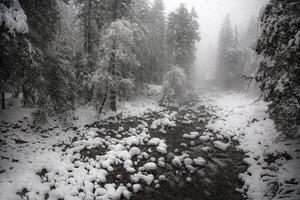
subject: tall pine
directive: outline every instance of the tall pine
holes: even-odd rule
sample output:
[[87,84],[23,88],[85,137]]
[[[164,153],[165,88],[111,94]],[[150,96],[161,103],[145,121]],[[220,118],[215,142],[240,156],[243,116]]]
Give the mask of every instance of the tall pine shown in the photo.
[[229,15],[227,15],[222,25],[219,36],[218,47],[218,58],[217,56],[218,67],[216,71],[216,77],[219,85],[227,89],[231,89],[240,86],[241,77],[243,73],[243,65],[241,62],[242,53],[237,42],[236,36],[234,33]]
[[153,80],[156,83],[162,83],[164,73],[166,73],[167,62],[166,61],[166,27],[165,8],[163,0],[155,0],[151,9],[151,14],[150,35],[150,40],[151,56],[152,60],[151,60],[153,73],[152,74],[154,75]]
[[167,32],[167,36],[168,56],[170,59],[170,63],[184,69],[186,74],[189,76],[191,75],[192,65],[195,59],[196,47],[196,42],[200,40],[199,31],[199,25],[197,21],[197,15],[194,9],[190,12],[183,3],[175,12],[173,12],[169,15],[169,19]]
[[103,1],[101,6],[105,7],[105,16],[104,27],[101,33],[103,34],[98,51],[98,56],[97,69],[93,78],[95,89],[95,95],[98,106],[99,113],[101,113],[106,102],[109,102],[109,107],[114,111],[118,110],[117,109],[116,103],[118,95],[120,98],[121,89],[126,84],[128,88],[132,88],[134,76],[134,68],[138,67],[141,63],[137,60],[136,49],[137,41],[142,41],[143,35],[139,25],[132,20],[132,12],[133,5],[131,0],[115,0],[113,1]]

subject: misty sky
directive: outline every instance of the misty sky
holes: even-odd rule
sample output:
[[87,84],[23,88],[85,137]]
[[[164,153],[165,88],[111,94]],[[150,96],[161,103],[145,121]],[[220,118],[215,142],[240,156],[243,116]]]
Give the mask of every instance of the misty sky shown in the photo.
[[247,26],[248,22],[253,15],[258,16],[259,10],[268,0],[163,0],[165,1],[167,13],[168,13],[174,10],[178,7],[180,3],[185,3],[189,7],[195,7],[198,13],[199,17],[199,21],[201,28],[201,36],[207,40],[210,40],[214,41],[218,35],[221,23],[228,12],[231,16],[233,23],[238,25],[239,27],[244,28]]
[[213,67],[215,60],[215,53],[217,47],[218,37],[221,25],[226,15],[230,14],[233,26],[237,24],[239,32],[244,31],[247,27],[252,16],[258,16],[260,10],[269,0],[164,0],[166,6],[166,10],[167,14],[174,10],[178,7],[180,3],[185,3],[189,8],[194,7],[198,13],[201,35],[201,40],[198,47],[197,60],[195,64],[199,70],[202,77],[206,71]]

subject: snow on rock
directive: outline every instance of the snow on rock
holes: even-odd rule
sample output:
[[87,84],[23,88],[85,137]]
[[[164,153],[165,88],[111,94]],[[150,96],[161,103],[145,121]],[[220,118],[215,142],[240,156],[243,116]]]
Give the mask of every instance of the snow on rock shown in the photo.
[[189,134],[185,134],[184,133],[183,138],[190,139],[194,139],[198,137],[199,137],[200,133],[198,132],[192,132]]
[[97,136],[98,135],[97,131],[99,130],[95,128],[90,129],[86,134],[86,137],[89,138],[93,138]]
[[194,159],[193,160],[195,164],[196,165],[200,166],[204,166],[206,164],[206,160],[204,158],[200,157]]
[[184,161],[184,163],[186,166],[191,165],[193,164],[193,160],[190,158],[185,158]]
[[220,150],[226,151],[230,146],[230,144],[221,142],[222,141],[216,141],[213,143],[216,148]]
[[131,180],[136,183],[140,182],[142,179],[147,185],[151,185],[154,180],[154,176],[152,174],[146,175],[145,175],[140,172],[131,176]]
[[182,120],[181,123],[185,125],[191,125],[193,122],[193,120]]
[[168,118],[164,118],[161,122],[162,125],[172,127],[176,127],[176,125],[174,121],[170,121]]
[[153,138],[148,141],[148,145],[154,146],[158,146],[156,148],[157,152],[161,153],[162,154],[167,154],[167,144],[166,146],[165,141],[158,138]]
[[140,184],[135,184],[131,187],[133,188],[133,192],[136,193],[140,191],[141,189],[142,191],[142,188]]
[[131,136],[126,138],[125,139],[124,137],[123,142],[125,142],[125,144],[130,146],[135,145],[139,145],[140,141],[140,139],[136,136]]
[[148,145],[158,146],[162,141],[161,139],[157,138],[153,138],[148,141]]
[[116,190],[116,185],[114,184],[107,184],[104,186],[107,192],[105,195],[108,199],[115,200],[119,200],[122,196],[124,191],[127,191],[127,188],[124,186],[119,186]]
[[186,180],[188,183],[192,182],[192,178],[191,177],[187,177]]
[[129,152],[131,155],[132,156],[136,156],[141,154],[141,150],[137,147],[132,147],[129,151]]
[[202,135],[204,136],[200,136],[199,139],[200,141],[205,142],[209,141],[210,140],[210,136],[206,135],[207,136]]
[[[182,161],[183,163],[185,159],[190,157],[188,156],[190,155],[184,154],[180,156],[175,156],[172,160],[172,165],[179,168],[182,167]],[[187,162],[189,162],[188,160]]]
[[183,167],[182,166],[181,160],[177,157],[175,157],[172,161],[172,165],[179,168],[179,167]]
[[148,163],[147,163],[142,167],[139,168],[139,171],[152,171],[157,170],[157,166],[154,162],[150,162]]
[[123,197],[124,195],[125,199],[129,200],[131,197],[131,192],[127,191],[129,190],[124,190],[123,193]]
[[176,123],[175,122],[170,120],[169,118],[165,117],[166,118],[158,119],[153,121],[150,127],[152,129],[157,129],[159,125],[160,126],[162,125],[165,126],[172,127],[176,127]]
[[167,154],[168,153],[167,149],[167,145],[162,145],[162,144],[156,147],[157,152],[161,153],[162,154]]
[[118,132],[123,132],[125,130],[124,127],[119,127],[118,130]]

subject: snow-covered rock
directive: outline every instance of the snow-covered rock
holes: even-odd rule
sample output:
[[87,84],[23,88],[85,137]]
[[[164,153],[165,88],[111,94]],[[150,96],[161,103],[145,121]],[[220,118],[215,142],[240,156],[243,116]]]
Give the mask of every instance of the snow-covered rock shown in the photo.
[[226,151],[230,146],[230,144],[228,143],[224,143],[220,141],[215,141],[214,144],[215,147],[220,150]]
[[179,168],[180,167],[182,167],[182,163],[180,159],[178,158],[180,157],[175,157],[172,161],[172,165]]
[[133,188],[133,192],[136,193],[140,191],[141,189],[142,191],[142,188],[140,184],[135,184],[131,187]]
[[150,162],[148,163],[147,163],[142,167],[139,168],[139,171],[152,171],[157,170],[157,166],[154,162]]
[[201,157],[200,157],[193,159],[193,160],[195,164],[196,165],[200,166],[204,166],[206,163],[205,159]]
[[145,175],[140,172],[136,174],[135,173],[132,177],[131,175],[131,180],[136,183],[140,181],[141,180],[143,180],[147,185],[151,185],[154,180],[154,176],[152,174],[146,175]]

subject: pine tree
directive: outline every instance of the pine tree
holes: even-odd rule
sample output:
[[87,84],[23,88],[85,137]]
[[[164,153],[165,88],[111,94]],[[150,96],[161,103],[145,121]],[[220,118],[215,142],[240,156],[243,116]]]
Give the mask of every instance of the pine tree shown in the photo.
[[24,34],[28,33],[27,17],[22,7],[18,1],[7,0],[0,2],[0,60],[0,82],[1,104],[1,108],[5,110],[5,88],[9,86],[15,86],[17,82],[20,82],[20,73],[23,69],[23,65],[26,65],[26,61],[29,61],[28,57],[27,44]]
[[60,6],[66,6],[65,1],[60,1],[48,0],[44,1],[30,0],[24,0],[24,9],[28,17],[29,30],[28,39],[28,47],[30,54],[31,61],[28,68],[23,71],[23,87],[24,105],[31,103],[38,105],[38,110],[33,115],[42,122],[46,121],[45,117],[50,116],[53,114],[62,114],[73,108],[75,96],[74,89],[74,76],[73,67],[71,67],[70,62],[72,58],[72,39],[66,36],[67,34],[62,32],[61,28],[62,24],[67,24],[66,20],[60,12]]
[[97,54],[96,50],[99,44],[101,37],[100,32],[104,25],[105,17],[105,8],[104,6],[106,1],[88,0],[76,0],[75,3],[78,7],[79,12],[78,17],[78,22],[80,26],[80,32],[83,39],[83,46],[81,51],[77,52],[77,57],[75,65],[76,67],[76,78],[80,95],[84,97],[85,101],[88,102],[92,99],[92,89],[90,84],[89,84],[91,76],[96,69],[96,64]]
[[166,18],[164,12],[164,5],[163,1],[159,0],[154,1],[152,5],[146,0],[135,0],[133,5],[132,12],[132,18],[134,23],[138,24],[144,36],[144,40],[136,43],[136,54],[141,66],[136,70],[134,72],[136,79],[140,84],[147,83],[161,84],[163,75],[166,71],[167,64],[166,53]]
[[195,11],[193,9],[190,13],[183,3],[179,8],[174,12],[169,15],[169,21],[168,25],[167,34],[168,55],[171,60],[169,61],[174,65],[176,65],[184,69],[186,73],[189,77],[191,74],[191,68],[195,58],[196,47],[195,49],[196,42],[200,40],[199,31],[199,25],[197,21],[197,16]]
[[[98,51],[99,52],[98,69],[93,77],[96,93],[102,93],[102,99],[96,99],[100,102],[99,109],[98,108],[100,114],[108,98],[109,100],[111,110],[116,111],[116,104],[118,92],[121,83],[129,82],[124,80],[129,80],[133,78],[133,69],[140,65],[135,52],[136,42],[138,40],[142,40],[143,35],[139,25],[130,20],[132,11],[132,2],[129,0],[116,0],[112,1],[108,1],[103,4],[107,9],[105,14],[107,17],[104,28],[102,32],[103,36]],[[104,88],[104,91],[101,89]]]
[[24,106],[31,105],[35,104],[38,100],[36,97],[35,93],[37,93],[38,87],[36,81],[42,72],[43,70],[42,65],[44,56],[51,50],[52,43],[55,39],[57,34],[57,30],[59,19],[59,15],[57,1],[51,0],[40,1],[36,0],[24,0],[20,2],[25,12],[27,14],[29,29],[28,35],[26,36],[26,40],[28,44],[28,49],[30,56],[31,61],[29,61],[27,66],[25,65],[22,71],[22,80],[23,100]]
[[38,103],[40,107],[43,107],[45,100],[50,99],[52,107],[51,109],[54,114],[61,114],[70,110],[73,109],[75,96],[74,88],[75,86],[74,82],[75,77],[74,72],[70,69],[72,69],[68,61],[62,58],[61,59],[61,55],[52,53],[48,53],[44,58],[43,67],[40,77],[38,80],[38,84],[40,84],[39,93],[40,98]]
[[272,0],[264,9],[260,18],[260,34],[257,43],[256,52],[261,56],[265,58],[260,64],[256,79],[267,101],[271,101],[270,110],[271,115],[277,124],[279,129],[285,133],[290,137],[295,137],[299,136],[300,124],[300,70],[299,72],[300,55],[300,4],[298,0],[283,1],[281,0]]
[[216,76],[217,80],[221,86],[228,89],[235,88],[241,85],[240,83],[244,68],[244,64],[242,59],[243,57],[243,52],[240,48],[238,44],[232,28],[230,17],[231,16],[227,15],[221,28],[219,37],[218,58],[218,68],[216,72]]
[[151,36],[151,25],[152,21],[151,12],[151,8],[150,4],[148,0],[134,0],[131,14],[131,18],[132,22],[138,24],[138,25],[143,33],[144,37],[144,40],[138,41],[136,41],[136,46],[135,53],[137,57],[137,59],[140,63],[140,67],[134,69],[133,74],[138,85],[141,86],[145,83],[153,83],[152,70],[152,58],[153,58],[152,54],[150,38]]
[[165,10],[164,6],[164,2],[161,0],[155,0],[151,9],[151,14],[150,35],[150,44],[152,59],[151,61],[153,70],[152,73],[154,75],[153,80],[156,83],[162,83],[163,77],[163,75],[166,71],[166,65],[167,67],[166,58],[166,21],[164,11]]

